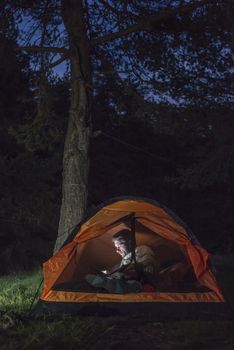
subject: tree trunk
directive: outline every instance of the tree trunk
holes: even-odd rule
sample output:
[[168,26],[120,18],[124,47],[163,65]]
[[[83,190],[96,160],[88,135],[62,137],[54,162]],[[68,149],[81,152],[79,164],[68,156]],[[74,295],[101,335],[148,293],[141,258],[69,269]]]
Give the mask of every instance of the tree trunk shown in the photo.
[[88,150],[89,148],[89,140],[91,131],[90,114],[90,70],[88,44],[84,14],[84,10],[81,0],[62,0],[62,13],[64,21],[69,37],[70,50],[72,54],[71,63],[71,106],[69,114],[68,128],[65,141],[63,161],[63,176],[62,199],[58,235],[55,246],[55,251],[58,250],[67,238],[73,228],[83,217],[87,206],[88,186],[89,160]]

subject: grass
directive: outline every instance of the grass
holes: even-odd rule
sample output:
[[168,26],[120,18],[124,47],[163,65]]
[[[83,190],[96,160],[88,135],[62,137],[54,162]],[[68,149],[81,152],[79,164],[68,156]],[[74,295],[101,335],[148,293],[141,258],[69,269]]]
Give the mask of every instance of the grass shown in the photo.
[[42,280],[42,271],[35,271],[29,274],[16,274],[0,277],[0,291],[1,289],[0,298],[0,310],[9,311],[13,310],[21,314],[25,314],[29,309],[32,302],[41,280]]
[[63,350],[82,349],[101,349],[102,344],[99,344],[98,340],[105,330],[103,323],[98,323],[92,319],[87,319],[83,320],[76,318],[68,317],[64,317],[60,320],[49,321],[47,320],[32,320],[5,331],[0,334],[0,350],[30,350],[32,349],[37,350],[46,349],[44,350],[55,349]]
[[232,305],[232,306],[234,310],[234,255],[230,255],[224,256],[217,255],[213,257],[213,263],[215,267],[217,275],[217,277],[219,281],[223,291],[225,294],[225,296]]
[[[0,310],[6,310],[7,314],[2,313],[2,319],[0,323],[0,350],[32,350],[50,350],[57,349],[66,350],[89,349],[120,350],[156,349],[191,350],[196,349],[203,350],[230,350],[234,348],[234,321],[230,320],[200,321],[202,320],[164,321],[160,322],[148,317],[113,317],[109,318],[60,316],[62,318],[53,320],[44,318],[38,319],[33,319],[27,316],[31,304],[41,279],[41,272],[36,271],[30,274],[14,275],[0,278]],[[234,265],[225,258],[219,257],[215,263],[221,279],[229,294],[230,299],[234,302]],[[15,323],[13,314],[13,323],[8,327],[1,327],[1,323],[6,315],[11,315],[12,311],[16,312]]]

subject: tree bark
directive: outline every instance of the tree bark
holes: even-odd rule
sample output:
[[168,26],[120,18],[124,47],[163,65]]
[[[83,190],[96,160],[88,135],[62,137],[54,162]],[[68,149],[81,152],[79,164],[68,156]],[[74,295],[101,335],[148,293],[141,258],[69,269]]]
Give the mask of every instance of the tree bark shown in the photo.
[[66,239],[73,228],[83,217],[87,206],[88,186],[89,160],[88,149],[89,151],[89,140],[91,131],[90,112],[90,99],[91,95],[90,88],[90,68],[88,42],[84,13],[84,9],[81,0],[62,0],[62,13],[64,21],[69,37],[69,43],[71,55],[71,105],[69,113],[68,129],[66,135],[63,160],[63,176],[62,199],[58,235],[55,246],[55,252],[59,249]]

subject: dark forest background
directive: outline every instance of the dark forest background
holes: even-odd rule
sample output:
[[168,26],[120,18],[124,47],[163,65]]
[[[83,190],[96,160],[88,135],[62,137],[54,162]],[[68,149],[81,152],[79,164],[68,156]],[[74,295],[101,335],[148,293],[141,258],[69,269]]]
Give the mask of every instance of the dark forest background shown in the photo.
[[[154,28],[160,34],[157,39],[149,36],[148,40],[138,38],[137,51],[141,61],[149,65],[142,66],[135,81],[128,79],[126,74],[119,75],[107,61],[100,66],[97,56],[93,55],[93,67],[99,71],[94,80],[93,106],[92,110],[93,128],[90,149],[90,163],[88,205],[88,210],[111,197],[133,195],[151,198],[167,206],[185,221],[208,251],[215,253],[229,254],[234,250],[233,240],[234,222],[233,218],[234,166],[234,133],[231,55],[231,36],[233,28],[229,8],[221,2],[220,7],[210,9],[211,13],[190,28],[190,38],[178,34],[181,29],[175,21],[166,24],[175,37],[167,42],[163,37],[163,27]],[[66,67],[49,72],[35,71],[27,53],[15,50],[17,43],[17,26],[14,18],[3,13],[1,17],[0,46],[0,207],[0,274],[35,267],[51,255],[56,241],[61,200],[63,146],[68,119],[70,92],[69,84],[70,76]],[[153,79],[152,73],[161,66],[161,80]],[[186,17],[181,20],[180,25],[187,29],[192,22]],[[186,58],[190,69],[181,64]],[[128,47],[127,41],[123,44]]]

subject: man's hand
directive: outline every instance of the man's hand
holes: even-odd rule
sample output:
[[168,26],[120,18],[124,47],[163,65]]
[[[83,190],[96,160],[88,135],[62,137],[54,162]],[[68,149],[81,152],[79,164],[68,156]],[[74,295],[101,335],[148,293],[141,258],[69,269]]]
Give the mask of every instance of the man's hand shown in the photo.
[[124,270],[123,274],[123,278],[127,280],[138,280],[140,276],[143,271],[143,267],[142,264],[138,263],[134,264],[132,264]]
[[134,270],[130,269],[132,270],[128,269],[130,270],[124,271],[123,276],[124,279],[127,280],[137,280],[138,278],[138,273],[133,269]]

